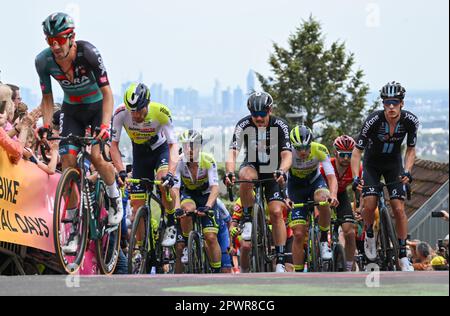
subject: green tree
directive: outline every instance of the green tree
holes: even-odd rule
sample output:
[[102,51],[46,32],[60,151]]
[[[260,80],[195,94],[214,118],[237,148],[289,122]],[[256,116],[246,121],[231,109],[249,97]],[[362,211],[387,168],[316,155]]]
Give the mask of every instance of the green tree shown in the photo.
[[[324,144],[330,145],[333,139],[340,134],[344,133],[353,136],[358,134],[365,117],[366,97],[369,91],[369,86],[363,81],[364,73],[361,69],[354,71],[354,53],[347,54],[345,43],[336,41],[327,49],[320,23],[311,16],[308,21],[303,21],[296,33],[290,36],[288,42],[289,47],[287,50],[274,42],[274,51],[271,55],[269,61],[274,76],[266,78],[258,72],[257,76],[264,90],[272,94],[275,101],[275,114],[285,117],[289,113],[298,113],[303,110],[306,115],[304,123],[316,132],[316,138],[322,138]],[[317,135],[315,125],[319,122],[323,124],[321,135]],[[293,121],[288,119],[292,126]]]

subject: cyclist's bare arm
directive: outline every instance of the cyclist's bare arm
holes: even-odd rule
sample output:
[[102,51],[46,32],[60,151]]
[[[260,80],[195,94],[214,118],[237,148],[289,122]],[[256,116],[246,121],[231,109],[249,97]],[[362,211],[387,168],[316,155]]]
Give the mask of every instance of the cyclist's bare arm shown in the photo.
[[180,189],[176,187],[174,187],[173,186],[172,191],[174,194],[175,198],[174,203],[175,201],[175,209],[177,209],[181,208],[180,190]]
[[52,93],[48,94],[43,94],[41,104],[41,109],[43,117],[43,121],[44,125],[48,124],[49,125],[51,124],[52,120],[54,106],[54,102],[53,95]]
[[407,147],[405,155],[405,170],[411,172],[411,170],[414,165],[414,164],[416,157],[416,151],[415,147]]
[[292,165],[293,157],[292,152],[287,150],[281,152],[281,160],[280,169],[284,171],[286,173],[288,172]]
[[101,91],[103,95],[103,105],[102,124],[110,127],[113,110],[113,108],[114,104],[112,91],[110,86],[108,85],[101,88]]
[[217,185],[215,185],[210,187],[211,192],[210,193],[206,206],[208,206],[212,208],[216,202],[217,199],[219,195],[219,186]]
[[169,152],[170,154],[168,170],[170,173],[175,174],[176,172],[177,166],[180,159],[179,152],[179,147],[177,143],[172,143],[174,144],[169,144]]
[[330,193],[331,198],[337,199],[338,186],[338,182],[336,176],[333,174],[328,174],[326,176],[329,187]]
[[363,151],[355,147],[352,154],[351,163],[352,176],[354,177],[358,177],[360,173],[360,167],[361,159]]
[[228,157],[226,163],[226,173],[234,173],[236,166],[236,162],[238,154],[239,156],[239,151],[238,151],[234,149],[230,149],[229,152]]
[[113,141],[112,141],[110,150],[110,154],[113,162],[114,167],[115,165],[116,170],[120,172],[120,171],[125,170],[121,156],[120,150],[119,147],[119,142]]

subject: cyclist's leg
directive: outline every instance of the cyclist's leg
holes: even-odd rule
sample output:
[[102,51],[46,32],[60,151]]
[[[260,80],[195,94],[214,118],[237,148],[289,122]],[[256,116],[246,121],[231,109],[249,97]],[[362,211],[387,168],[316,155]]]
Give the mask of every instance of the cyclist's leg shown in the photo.
[[[408,220],[405,211],[405,202],[404,202],[406,193],[404,185],[399,183],[400,184],[396,184],[388,186],[391,207],[393,211],[395,217],[396,229],[399,245],[399,259],[407,257],[406,242],[408,231]],[[385,179],[387,183],[395,182],[400,180],[399,176],[403,170],[402,162],[400,158],[396,163],[393,163],[389,165],[384,174]]]
[[[169,153],[169,148],[167,143],[162,145],[157,149],[156,149],[154,154],[156,158],[155,162],[156,178],[158,180],[160,180],[167,175],[168,171]],[[159,186],[160,191],[162,195],[161,200],[162,198],[162,203],[166,211],[168,221],[167,225],[171,226],[175,225],[175,221],[174,214],[175,213],[174,206],[175,196],[174,198],[173,193],[171,193],[173,202],[168,202],[166,194],[167,187]]]
[[364,221],[366,232],[369,230],[369,235],[371,228],[372,230],[375,220],[375,212],[378,206],[378,198],[380,189],[377,185],[379,184],[381,176],[381,171],[379,167],[368,163],[364,163],[363,179],[365,188],[363,189],[362,194],[364,200],[363,204],[364,206],[361,212],[362,217]]
[[[64,103],[62,106],[62,111],[60,121],[61,121],[60,128],[60,137],[66,137],[70,134],[77,136],[84,136],[85,130],[85,126],[84,122],[77,119],[83,117],[83,112],[80,113],[79,116],[75,116],[73,106]],[[59,153],[61,157],[62,169],[63,171],[68,168],[76,166],[76,159],[79,152],[80,148],[73,144],[69,143],[66,141],[61,141],[59,145]],[[72,210],[77,208],[77,202],[79,201],[79,197],[74,189],[69,200],[68,211]],[[71,214],[68,214],[70,218]]]
[[[92,146],[91,153],[92,162],[96,169],[99,173],[106,185],[106,189],[107,193],[110,198],[116,198],[120,196],[119,190],[115,180],[115,170],[113,164],[104,160],[101,153],[99,144],[94,146]],[[90,125],[92,133],[95,133],[96,129],[100,128],[102,123],[103,109],[103,102],[101,101],[93,104],[90,104],[87,110],[89,116],[86,127]]]
[[[307,209],[303,207],[304,208],[295,208],[291,210],[288,217],[289,227],[291,227],[293,231],[294,237],[292,248],[292,257],[295,272],[304,272],[305,256],[304,246],[307,235],[308,225],[307,221],[308,213]],[[301,185],[290,179],[288,182],[288,191],[290,199],[296,204],[300,203],[308,202],[309,190],[307,187]]]
[[250,241],[246,241],[242,239],[240,241],[240,272],[242,273],[246,273],[250,272],[250,255],[252,247],[252,243]]
[[377,257],[377,247],[374,229],[376,218],[376,210],[377,210],[379,194],[381,189],[379,186],[382,171],[379,166],[365,162],[363,174],[364,188],[362,192],[363,199],[363,207],[361,214],[364,222],[365,232],[364,248],[366,257],[373,262]]
[[175,274],[180,274],[184,272],[184,267],[182,262],[181,259],[183,255],[183,250],[187,247],[188,239],[189,236],[185,236],[182,232],[181,225],[179,221],[176,225],[177,227],[177,240],[175,248],[176,254],[175,270]]
[[[270,218],[272,226],[272,232],[273,240],[275,245],[276,259],[276,264],[280,264],[284,265],[285,261],[285,251],[287,236],[286,228],[286,224],[284,220],[283,212],[286,207],[279,184],[274,181],[264,185],[265,197],[268,203]],[[261,178],[273,177],[273,174],[263,175],[265,176],[260,175],[260,179]]]
[[[210,217],[209,216],[205,216],[201,218],[202,228],[203,233],[206,244],[206,250],[208,254],[210,265],[214,273],[221,273],[221,249],[218,240],[218,236],[219,226],[217,222],[217,219],[219,216],[216,204],[213,208],[214,216]],[[207,202],[209,195],[204,195],[198,199],[198,206],[205,206]]]
[[[197,205],[194,199],[189,195],[185,193],[182,193],[181,198],[181,209],[186,213],[193,213],[197,209]],[[180,224],[182,231],[182,235],[186,237],[189,237],[189,233],[193,230],[193,224],[192,217],[188,216],[184,217],[180,219]]]
[[[251,184],[241,183],[239,189],[242,205],[244,216],[244,218],[249,215],[251,215],[252,210],[254,202],[254,197],[253,190],[254,186]],[[241,167],[239,173],[239,180],[245,180],[249,181],[258,179],[258,174],[256,168],[253,164],[248,163],[244,163]]]
[[[319,218],[318,222],[321,233],[321,239],[320,237],[321,242],[328,242],[328,233],[330,229],[331,221],[331,211],[329,206],[318,206],[319,214]],[[330,192],[324,179],[322,175],[320,175],[311,184],[311,188],[314,193],[313,198],[315,202],[323,202],[327,201],[330,197]]]
[[229,253],[230,245],[230,241],[229,232],[227,224],[228,223],[222,222],[219,227],[218,237],[218,241],[221,249],[221,265],[222,269],[221,272],[224,273],[232,273],[232,268],[231,257]]
[[338,220],[342,223],[342,229],[344,236],[345,240],[345,244],[346,264],[347,271],[351,271],[353,265],[356,247],[356,238],[355,229],[354,218],[350,201],[348,195],[346,191],[338,194],[338,198],[339,204],[337,208],[337,216]]
[[[106,191],[107,195],[110,200],[110,207],[108,211],[109,214],[108,219],[110,225],[118,225],[121,223],[123,215],[123,208],[121,198],[121,192],[119,191],[115,176],[115,170],[113,164],[104,160],[101,152],[100,145],[96,145],[91,147],[91,154],[92,162],[98,172],[105,183]],[[89,116],[88,125],[90,125],[92,133],[101,127],[103,112],[103,101],[88,105],[88,110]]]

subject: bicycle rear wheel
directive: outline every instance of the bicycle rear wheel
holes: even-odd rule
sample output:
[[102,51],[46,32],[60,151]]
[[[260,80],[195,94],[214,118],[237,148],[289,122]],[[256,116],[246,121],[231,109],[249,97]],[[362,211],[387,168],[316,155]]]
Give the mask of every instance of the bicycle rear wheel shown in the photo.
[[117,264],[119,257],[121,234],[121,223],[117,226],[111,227],[108,224],[108,217],[109,201],[106,196],[105,186],[103,182],[98,183],[99,189],[97,193],[96,216],[97,229],[99,236],[95,239],[96,247],[97,261],[99,264],[100,271],[102,274],[109,275],[113,274]]
[[148,263],[150,244],[149,236],[150,234],[149,211],[147,206],[143,206],[138,209],[135,217],[131,233],[128,257],[128,274],[144,274],[148,273]]
[[[54,205],[53,224],[54,227],[53,238],[56,256],[61,266],[67,274],[75,274],[79,269],[84,259],[88,238],[88,233],[89,215],[83,202],[83,184],[79,171],[73,168],[67,168],[64,172],[60,179],[57,187]],[[69,240],[74,238],[78,239],[78,243],[76,251],[72,253],[65,253],[62,248],[67,245]],[[71,203],[78,207],[73,219],[69,219],[68,208]]]

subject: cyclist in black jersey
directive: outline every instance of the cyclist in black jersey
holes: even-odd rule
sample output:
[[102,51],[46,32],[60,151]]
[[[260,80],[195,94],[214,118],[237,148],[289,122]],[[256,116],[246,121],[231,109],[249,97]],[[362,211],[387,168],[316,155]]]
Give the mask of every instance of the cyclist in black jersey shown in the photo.
[[[284,259],[286,240],[286,229],[283,217],[284,201],[280,187],[284,187],[287,179],[287,174],[292,164],[292,155],[288,123],[283,120],[272,115],[273,98],[266,92],[255,92],[248,99],[248,108],[251,114],[239,121],[236,127],[230,147],[230,150],[226,165],[227,176],[225,178],[225,185],[231,185],[235,180],[234,174],[236,163],[236,159],[242,147],[245,147],[245,159],[240,168],[239,175],[239,180],[273,179],[273,182],[269,182],[264,185],[265,196],[268,204],[273,231],[273,238],[275,245],[277,257],[277,265],[276,272],[285,272]],[[240,195],[242,203],[244,227],[241,235],[243,239],[249,241],[251,237],[252,225],[251,221],[252,207],[254,200],[252,184],[240,184]]]
[[[113,97],[105,67],[101,55],[93,45],[84,41],[75,41],[75,26],[72,18],[64,13],[53,13],[43,23],[43,29],[49,47],[41,52],[36,58],[36,69],[39,75],[42,93],[41,107],[43,114],[44,125],[41,131],[45,139],[49,132],[50,134],[54,104],[51,83],[51,77],[58,81],[64,92],[64,100],[60,116],[60,136],[65,137],[70,134],[84,137],[88,126],[91,126],[92,132],[99,131],[95,136],[99,139],[110,139],[109,132],[113,108]],[[120,192],[117,187],[114,166],[103,159],[100,150],[100,145],[92,147],[92,162],[107,186],[106,191],[111,203],[108,220],[110,225],[117,225],[122,221],[123,210]],[[79,149],[73,144],[60,142],[60,152],[63,169],[76,166],[76,159]],[[77,240],[70,240],[67,246],[63,247],[64,252],[70,252],[77,247]],[[77,213],[75,206],[69,205],[67,221]]]
[[[364,201],[364,208],[363,217],[366,228],[365,253],[369,260],[375,260],[377,255],[376,250],[376,241],[373,230],[375,211],[377,207],[379,190],[383,189],[377,186],[382,175],[387,183],[402,182],[388,186],[391,206],[395,215],[397,235],[399,239],[399,251],[400,265],[403,271],[409,271],[413,270],[412,266],[407,257],[406,250],[407,228],[407,219],[404,206],[405,190],[404,185],[412,182],[411,169],[413,167],[416,155],[415,145],[416,145],[419,122],[418,118],[410,112],[403,110],[406,89],[396,82],[392,82],[385,85],[380,92],[384,107],[384,110],[373,112],[364,123],[351,159],[353,179],[353,189],[361,189],[360,185],[364,185],[363,193]],[[405,158],[405,168],[403,168],[401,153],[401,146],[406,136],[407,146]],[[363,174],[363,179],[359,179],[359,172],[361,157],[364,151]]]

